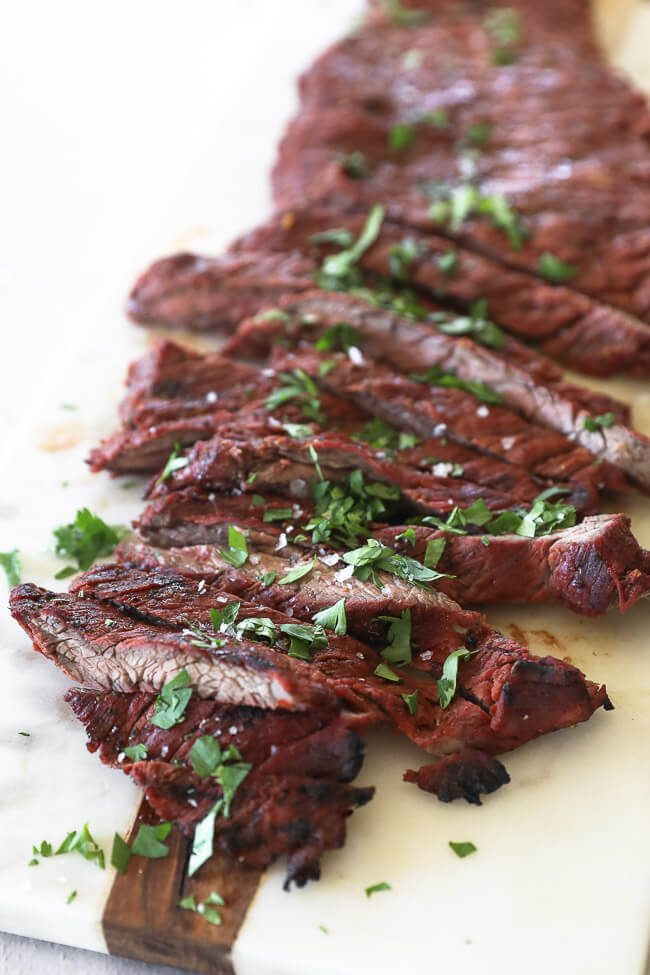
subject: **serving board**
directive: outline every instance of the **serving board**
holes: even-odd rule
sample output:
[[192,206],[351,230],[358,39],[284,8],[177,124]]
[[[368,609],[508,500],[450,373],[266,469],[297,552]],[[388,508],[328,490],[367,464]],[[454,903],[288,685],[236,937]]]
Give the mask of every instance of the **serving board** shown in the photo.
[[[84,749],[85,734],[60,698],[70,682],[35,653],[6,613],[0,619],[2,687],[0,829],[0,928],[8,931],[209,973],[251,975],[347,975],[480,969],[484,973],[541,972],[639,975],[646,957],[650,805],[648,605],[592,622],[551,607],[502,608],[489,614],[490,622],[528,642],[534,651],[568,657],[593,679],[606,682],[617,711],[530,744],[504,759],[513,782],[478,808],[445,806],[401,781],[402,769],[422,761],[419,750],[384,731],[371,734],[359,783],[378,787],[374,801],[351,817],[345,849],[325,856],[322,882],[288,895],[282,891],[282,863],[262,876],[216,857],[189,882],[185,875],[186,849],[180,837],[170,835],[171,853],[166,860],[134,862],[125,878],[73,856],[47,859],[29,869],[32,843],[59,840],[86,821],[107,853],[115,830],[126,836],[137,820],[141,794],[123,774],[105,768]],[[101,10],[80,0],[54,5],[31,1],[14,10],[12,39],[0,59],[5,90],[14,93],[8,116],[7,206],[3,208],[5,291],[3,392],[0,404],[5,460],[0,519],[0,551],[20,547],[24,578],[52,588],[60,562],[48,552],[52,530],[85,504],[113,523],[127,523],[141,508],[137,484],[87,474],[83,461],[90,446],[113,429],[125,364],[146,350],[151,336],[125,322],[119,305],[135,274],[155,255],[184,248],[214,252],[269,213],[268,173],[281,129],[294,107],[293,78],[345,27],[360,7],[356,0],[285,1],[243,0],[227,9],[199,0],[185,4],[118,1]],[[598,6],[617,56],[650,90],[650,14],[613,1]],[[228,900],[219,929],[177,906],[178,899],[194,891],[198,900],[216,889]],[[650,434],[650,395],[646,384],[627,382],[598,384],[631,402],[638,427]],[[650,507],[644,498],[624,499],[640,541],[650,547]],[[465,861],[454,858],[448,840],[473,840],[479,852]],[[393,889],[366,899],[363,889],[383,880]]]

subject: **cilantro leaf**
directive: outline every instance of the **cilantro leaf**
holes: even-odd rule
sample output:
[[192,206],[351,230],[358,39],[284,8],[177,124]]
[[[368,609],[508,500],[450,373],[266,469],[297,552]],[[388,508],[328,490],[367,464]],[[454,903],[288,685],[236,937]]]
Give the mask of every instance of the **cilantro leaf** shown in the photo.
[[414,382],[447,388],[456,388],[472,394],[480,401],[484,403],[497,404],[501,403],[501,396],[496,390],[479,380],[464,380],[451,373],[445,373],[438,365],[430,367],[424,374],[411,374],[409,378]]
[[189,760],[196,774],[203,777],[213,774],[220,763],[222,758],[222,751],[219,741],[213,736],[207,735],[196,740],[192,746],[189,753]]
[[380,663],[373,672],[376,676],[392,682],[400,682],[401,678],[385,663]]
[[284,577],[280,579],[278,584],[283,585],[295,582],[304,577],[312,571],[316,564],[317,560],[316,554],[312,562],[297,566],[289,570]]
[[94,862],[101,869],[105,869],[105,863],[104,852],[98,845],[91,835],[87,823],[80,830],[69,832],[54,854],[45,854],[41,848],[41,856],[52,855],[59,855],[76,851],[90,862]]
[[338,348],[347,354],[352,347],[361,349],[363,341],[361,335],[357,329],[347,323],[342,322],[336,324],[325,331],[315,344],[316,351],[327,351]]
[[169,852],[169,848],[163,841],[172,829],[172,823],[163,823],[154,826],[142,822],[139,828],[136,836],[131,846],[131,854],[143,856],[152,859],[158,859],[165,858]]
[[219,554],[230,564],[237,568],[241,567],[248,560],[248,553],[246,539],[244,535],[238,529],[233,526],[229,526],[228,533],[228,549],[220,549]]
[[365,888],[365,893],[367,898],[371,897],[374,893],[383,891],[392,890],[391,885],[386,882],[381,882]]
[[265,586],[269,586],[273,584],[277,576],[277,571],[270,571],[265,573],[260,576],[260,580],[262,581]]
[[120,874],[125,875],[131,856],[131,849],[119,833],[115,833],[114,836],[110,861],[112,866],[116,868]]
[[416,689],[409,694],[403,693],[401,696],[408,710],[409,714],[414,715],[416,714],[418,705],[418,690]]
[[193,876],[203,863],[207,861],[212,854],[213,850],[214,833],[216,817],[223,805],[223,799],[219,799],[205,817],[196,825],[188,868],[188,876]]
[[615,422],[615,417],[612,412],[608,412],[602,415],[597,415],[594,417],[586,416],[584,420],[583,429],[590,432],[597,432],[601,429],[605,429],[611,427]]
[[281,632],[290,638],[290,647],[288,655],[311,661],[311,650],[323,649],[328,646],[327,636],[322,625],[318,624],[314,626],[308,624],[290,623],[281,624],[279,628]]
[[312,379],[301,369],[295,369],[291,372],[282,372],[278,374],[278,378],[283,384],[269,394],[266,399],[265,406],[267,410],[272,411],[292,401],[298,406],[306,418],[310,419],[322,425],[326,422],[326,418],[321,409],[320,398],[318,389]]
[[378,619],[389,623],[387,634],[388,645],[380,652],[383,659],[396,666],[402,667],[411,663],[412,659],[411,636],[412,630],[411,609],[405,609],[400,617],[380,616]]
[[291,438],[298,439],[304,439],[313,435],[314,431],[313,426],[307,424],[285,423],[281,425],[283,429]]
[[364,227],[357,241],[339,253],[325,258],[322,266],[323,274],[337,278],[346,278],[350,273],[352,268],[363,254],[376,240],[380,232],[385,212],[384,207],[378,204],[371,209]]
[[347,632],[347,620],[345,608],[345,596],[329,607],[328,607],[314,614],[313,621],[319,624],[324,628],[332,630],[338,635],[345,635]]
[[188,704],[192,694],[191,681],[187,670],[183,669],[171,680],[164,685],[154,704],[154,712],[149,720],[157,727],[164,729],[169,729],[182,721]]
[[179,456],[181,448],[179,442],[175,442],[171,453],[161,474],[155,484],[161,484],[171,476],[175,471],[183,468],[189,464],[189,457],[183,457]]
[[446,709],[451,702],[456,692],[456,688],[458,665],[460,659],[467,660],[471,654],[465,647],[461,647],[448,655],[444,662],[442,672],[442,676],[437,682],[439,704],[442,709]]
[[424,564],[426,567],[434,569],[437,565],[443,553],[446,546],[446,539],[443,537],[439,537],[435,539],[431,539],[427,544],[424,559]]
[[10,552],[0,552],[0,566],[4,571],[6,575],[9,587],[12,588],[20,584],[21,567],[19,559],[19,550],[15,549]]
[[416,132],[415,126],[410,123],[398,123],[389,130],[389,145],[390,149],[397,152],[401,152],[410,146],[413,142],[415,138]]
[[464,316],[438,323],[438,330],[449,335],[470,335],[481,344],[491,348],[499,349],[503,347],[506,341],[506,335],[498,326],[487,317],[487,303],[484,298],[471,304],[470,316]]
[[[78,568],[83,571],[87,570],[97,558],[111,554],[125,532],[120,526],[110,526],[87,508],[78,509],[74,522],[58,528],[53,531],[56,540],[55,553],[58,557],[76,559]],[[61,578],[63,574],[59,573],[57,577]]]
[[230,805],[237,789],[241,783],[252,769],[252,764],[244,762],[235,762],[237,763],[227,764],[223,763],[219,765],[214,774],[223,791],[223,816],[228,817],[230,810]]
[[554,283],[560,283],[572,279],[577,273],[577,269],[573,266],[562,261],[549,252],[544,252],[540,257],[537,266],[537,271],[541,276]]
[[148,750],[146,745],[141,743],[133,746],[124,747],[122,750],[126,756],[135,762],[143,761],[147,758]]
[[[335,157],[342,169],[350,178],[359,180],[366,178],[369,174],[370,170],[364,154],[359,151],[354,151],[349,153],[337,152]],[[350,240],[342,246],[349,246]]]
[[477,851],[477,847],[470,841],[459,842],[449,841],[449,846],[459,858],[463,858]]

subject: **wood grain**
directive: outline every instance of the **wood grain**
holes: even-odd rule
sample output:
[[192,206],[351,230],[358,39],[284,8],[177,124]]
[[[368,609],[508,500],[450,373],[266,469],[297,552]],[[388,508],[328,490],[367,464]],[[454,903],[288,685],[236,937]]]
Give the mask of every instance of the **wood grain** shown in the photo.
[[[217,851],[192,879],[187,877],[188,843],[177,830],[172,830],[167,839],[170,851],[166,858],[154,860],[134,856],[124,876],[117,873],[101,921],[109,953],[145,961],[170,965],[207,975],[234,975],[230,951],[259,883],[262,874],[243,866]],[[181,898],[194,894],[197,904],[203,902],[212,891],[219,893],[227,903],[221,910],[222,923],[219,927],[209,923],[200,914],[177,907]],[[131,843],[141,822],[158,822],[143,799],[129,838]]]

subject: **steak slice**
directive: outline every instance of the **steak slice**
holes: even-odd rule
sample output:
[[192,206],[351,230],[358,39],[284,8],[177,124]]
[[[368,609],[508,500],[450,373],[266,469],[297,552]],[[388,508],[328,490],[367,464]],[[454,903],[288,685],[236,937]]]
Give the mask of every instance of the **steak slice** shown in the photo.
[[[189,753],[199,737],[216,737],[224,753],[233,745],[252,768],[238,788],[227,817],[219,816],[215,822],[215,845],[250,864],[263,869],[281,854],[289,853],[286,887],[293,880],[300,886],[308,879],[318,879],[321,853],[344,844],[344,818],[373,797],[373,788],[350,788],[345,785],[359,773],[363,756],[363,742],[332,712],[274,712],[248,707],[230,707],[192,697],[182,721],[169,730],[153,726],[154,697],[146,694],[97,693],[73,687],[65,698],[86,728],[91,752],[98,750],[101,760],[130,774],[138,784],[145,786],[150,803],[163,819],[174,820],[187,835],[223,794],[213,777],[201,778],[192,767]],[[288,805],[300,815],[300,829],[274,831],[274,827],[286,816]],[[131,762],[122,749],[135,743],[146,746],[147,760]],[[253,796],[259,800],[254,812],[251,805]],[[298,805],[302,795],[309,798],[307,803]]]
[[[341,570],[327,564],[328,556],[315,557],[314,569],[299,580],[282,584],[282,580],[295,565],[306,566],[305,552],[287,558],[249,550],[249,557],[244,564],[236,568],[225,559],[217,548],[207,546],[167,549],[156,549],[141,543],[124,542],[115,550],[118,563],[147,571],[169,570],[191,578],[202,579],[243,600],[270,608],[310,623],[315,613],[330,607],[340,599],[345,599],[348,633],[365,642],[385,644],[386,625],[379,617],[399,617],[409,609],[412,617],[414,640],[423,648],[435,649],[443,657],[461,644],[463,630],[481,625],[481,615],[463,609],[439,591],[422,588],[381,570],[376,573],[382,588],[349,573],[348,568]],[[263,577],[270,578],[275,573],[273,582],[265,582]]]
[[204,490],[212,488],[225,491],[270,491],[284,494],[298,501],[310,498],[312,483],[317,475],[325,481],[341,481],[353,471],[360,471],[375,482],[399,488],[401,505],[407,509],[434,512],[449,512],[456,506],[468,506],[481,497],[491,509],[501,509],[517,501],[516,497],[458,477],[449,477],[446,469],[439,475],[421,470],[390,461],[379,451],[340,435],[323,433],[310,438],[308,443],[289,437],[267,437],[263,439],[238,442],[217,436],[210,440],[196,443],[189,452],[187,464],[174,472],[162,482],[158,479],[149,489],[148,496],[156,498],[169,492],[196,485]]
[[463,604],[517,603],[549,601],[558,602],[583,616],[599,616],[614,606],[625,612],[636,600],[650,593],[650,553],[640,548],[630,529],[630,519],[621,514],[587,517],[581,524],[551,534],[533,538],[512,534],[496,535],[462,535],[419,526],[413,526],[414,540],[412,546],[405,538],[399,539],[405,528],[382,527],[374,534],[378,540],[421,561],[425,556],[427,546],[436,539],[445,538],[445,545],[435,568],[449,577],[440,580],[439,589]]
[[[486,535],[487,529],[476,526],[471,534],[421,525],[371,526],[376,540],[423,562],[430,543],[445,539],[435,568],[447,576],[437,581],[437,588],[460,603],[480,604],[558,601],[580,615],[597,616],[614,606],[624,611],[650,590],[650,555],[640,547],[630,530],[630,519],[620,514],[587,517],[580,525],[534,538],[516,534]],[[287,518],[282,518],[282,502],[274,498],[264,499],[263,506],[251,503],[250,496],[206,495],[191,488],[153,501],[134,525],[147,543],[164,548],[205,544],[227,546],[229,525],[237,525],[257,550],[274,553],[282,536],[294,539],[312,511],[303,504]],[[292,547],[314,549],[310,539],[292,541]],[[261,512],[269,512],[273,520],[261,521]]]
[[[470,212],[465,219],[441,223],[445,233],[469,247],[529,272],[532,292],[541,255],[550,252],[572,265],[571,289],[593,295],[605,304],[620,305],[647,321],[649,272],[648,105],[603,67],[594,44],[573,46],[575,35],[530,29],[536,14],[531,4],[515,4],[514,16],[519,39],[508,67],[495,66],[491,57],[494,39],[485,26],[492,15],[470,3],[438,5],[432,23],[410,31],[384,25],[370,25],[336,45],[316,62],[301,82],[302,107],[283,142],[273,181],[279,207],[303,206],[305,200],[326,197],[334,208],[385,200],[392,218],[420,227],[431,227],[431,189],[446,201],[454,189],[472,182],[484,197],[505,194],[524,223],[525,241],[498,214],[493,219]],[[363,147],[368,169],[363,179],[350,179],[336,160]],[[394,126],[407,126],[408,144],[399,151],[390,148]],[[421,52],[419,66],[405,70],[402,58],[414,47]],[[482,145],[470,157],[472,129],[478,123],[483,129]],[[441,112],[445,125],[432,125],[428,111]]]
[[84,597],[53,593],[25,583],[12,591],[10,605],[12,614],[31,638],[35,649],[54,662],[70,677],[98,690],[129,692],[140,690],[156,692],[185,669],[189,684],[200,697],[217,697],[225,703],[303,710],[334,701],[331,693],[314,679],[308,664],[270,650],[265,644],[225,639],[220,647],[197,646],[192,634],[172,632],[137,621],[102,603]]
[[[537,735],[587,719],[597,707],[608,704],[604,689],[585,680],[577,669],[557,659],[532,657],[523,647],[480,625],[466,633],[466,644],[475,651],[470,663],[461,663],[459,670],[459,694],[445,710],[438,705],[437,685],[429,679],[410,676],[400,668],[393,668],[399,684],[375,675],[380,659],[366,645],[328,632],[328,647],[312,651],[312,670],[353,713],[344,712],[345,721],[358,727],[372,721],[389,722],[440,761],[450,773],[438,778],[444,791],[455,766],[449,764],[449,754],[470,749],[494,755],[515,747]],[[197,626],[210,627],[210,609],[229,598],[217,584],[203,581],[200,586],[173,573],[137,571],[114,564],[91,570],[73,585],[133,616],[180,628],[188,618]],[[237,621],[256,618],[260,612],[277,625],[299,618],[310,622],[312,618],[307,609],[290,617],[264,606],[241,602]],[[415,650],[415,666],[439,677],[445,652],[421,648]],[[496,764],[480,765],[478,780],[487,787],[464,796],[477,802],[480,791],[491,791]],[[418,702],[413,715],[402,698],[414,696]],[[533,685],[540,684],[540,700],[536,705]],[[351,606],[346,598],[346,613]]]
[[[350,296],[319,293],[288,301],[282,311],[300,318],[311,315],[318,324],[315,334],[343,321],[357,329],[363,341],[362,351],[372,359],[400,372],[421,374],[431,367],[438,367],[462,380],[483,382],[499,395],[502,404],[534,423],[550,428],[625,472],[627,476],[645,490],[650,486],[650,439],[619,421],[615,409],[607,409],[615,417],[610,426],[597,427],[596,433],[585,427],[585,421],[593,418],[594,407],[600,416],[604,401],[586,402],[583,391],[563,383],[534,383],[526,372],[494,355],[492,351],[466,339],[449,342],[447,336],[434,333],[431,329],[385,310],[373,308]],[[229,350],[233,354],[246,354],[246,331],[254,330],[253,348],[259,349],[259,333],[266,325],[272,331],[276,323],[255,322],[241,330],[241,340]]]

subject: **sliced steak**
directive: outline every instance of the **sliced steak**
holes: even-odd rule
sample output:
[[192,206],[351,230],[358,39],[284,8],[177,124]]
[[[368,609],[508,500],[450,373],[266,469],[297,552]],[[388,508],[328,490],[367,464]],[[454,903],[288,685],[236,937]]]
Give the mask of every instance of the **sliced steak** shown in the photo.
[[[460,603],[481,604],[556,601],[583,615],[598,616],[612,606],[624,611],[650,590],[650,555],[640,547],[631,532],[629,518],[620,514],[588,517],[579,525],[536,538],[513,534],[492,535],[478,525],[472,529],[475,534],[465,534],[422,525],[373,526],[373,534],[380,542],[424,562],[430,542],[445,539],[435,568],[449,577],[439,580],[436,587]],[[165,547],[209,544],[227,547],[229,525],[236,524],[258,551],[273,553],[283,536],[293,540],[311,513],[303,504],[287,518],[282,518],[282,502],[273,498],[264,499],[263,505],[251,503],[250,496],[206,495],[191,488],[153,501],[135,524],[140,534],[149,544]],[[313,550],[311,538],[301,538],[291,546]],[[261,521],[262,512],[268,512],[274,520]],[[320,544],[315,547],[323,553],[328,547]]]
[[263,644],[225,639],[220,647],[199,647],[191,634],[172,632],[139,622],[95,600],[49,592],[28,583],[12,590],[10,608],[13,615],[33,641],[34,648],[53,661],[71,678],[99,690],[159,692],[166,683],[185,670],[191,687],[202,697],[217,697],[225,703],[244,704],[269,708],[303,709],[334,701],[331,693],[316,681],[306,663],[272,651]]
[[[431,227],[431,179],[444,199],[469,181],[486,197],[505,194],[522,221],[527,237],[504,233],[504,222],[470,212],[464,220],[439,224],[447,235],[479,252],[528,272],[531,301],[541,255],[551,252],[574,268],[570,289],[592,295],[606,305],[619,305],[647,321],[650,240],[647,229],[649,211],[647,134],[650,116],[646,102],[606,69],[592,44],[575,46],[575,32],[536,33],[534,5],[520,2],[507,10],[518,36],[507,67],[493,64],[494,37],[487,25],[500,15],[469,3],[437,5],[431,23],[407,31],[393,25],[371,25],[336,44],[301,79],[302,110],[284,138],[274,176],[276,199],[283,209],[304,205],[305,199],[327,198],[333,208],[385,201],[393,218],[420,228]],[[339,160],[363,148],[366,170],[363,178],[349,178]],[[406,126],[406,145],[390,148],[394,127]],[[419,51],[418,66],[405,68],[404,59],[413,48]],[[471,143],[477,122],[483,132],[479,149]]]
[[[168,730],[156,728],[149,720],[153,715],[154,697],[142,694],[95,693],[73,687],[65,697],[88,731],[90,751],[98,750],[102,761],[128,772],[141,785],[145,786],[150,803],[163,819],[175,821],[189,835],[223,793],[213,777],[201,778],[192,767],[189,753],[199,737],[216,737],[224,753],[231,745],[237,748],[243,760],[253,766],[235,793],[228,816],[218,816],[215,821],[216,846],[252,866],[264,868],[281,854],[290,854],[286,885],[293,881],[300,886],[308,879],[318,879],[321,853],[344,844],[344,818],[373,797],[373,788],[351,788],[344,785],[355,777],[362,764],[363,743],[336,716],[325,712],[289,713],[242,707],[225,707],[209,700],[190,699],[183,721]],[[136,743],[147,747],[147,759],[135,763],[126,758],[123,749]],[[276,829],[290,808],[300,816],[300,829]],[[253,811],[253,797],[259,802]]]
[[302,552],[289,558],[250,551],[246,563],[236,568],[225,559],[217,548],[210,546],[164,549],[156,549],[141,543],[123,542],[116,550],[117,562],[144,570],[170,570],[189,577],[209,582],[243,600],[274,609],[310,623],[314,614],[331,606],[340,599],[345,598],[348,632],[361,641],[384,645],[386,626],[379,617],[399,617],[409,609],[412,617],[414,640],[423,648],[435,649],[443,657],[461,644],[463,630],[481,625],[481,615],[463,609],[439,591],[423,588],[382,570],[375,573],[383,588],[378,588],[371,580],[363,581],[348,571],[327,564],[328,557],[316,557],[314,568],[297,581],[282,583],[288,572],[297,566],[306,567],[313,557]]
[[[300,318],[311,315],[318,324],[317,333],[343,320],[358,330],[363,340],[363,352],[371,358],[401,372],[422,374],[432,367],[438,367],[462,380],[483,382],[498,394],[503,404],[530,421],[552,429],[582,446],[601,459],[621,468],[638,485],[647,489],[650,485],[650,439],[619,421],[615,409],[607,409],[615,417],[610,426],[598,427],[596,433],[585,428],[585,421],[601,413],[608,400],[585,401],[585,391],[560,383],[535,384],[526,372],[494,355],[492,351],[466,339],[449,342],[447,336],[437,334],[422,325],[381,309],[372,308],[350,296],[321,293],[286,303],[283,310]],[[244,354],[245,339],[242,331],[242,341],[231,349],[231,353]],[[269,323],[258,322],[247,328],[256,331]],[[259,348],[260,339],[255,336],[254,347]]]

